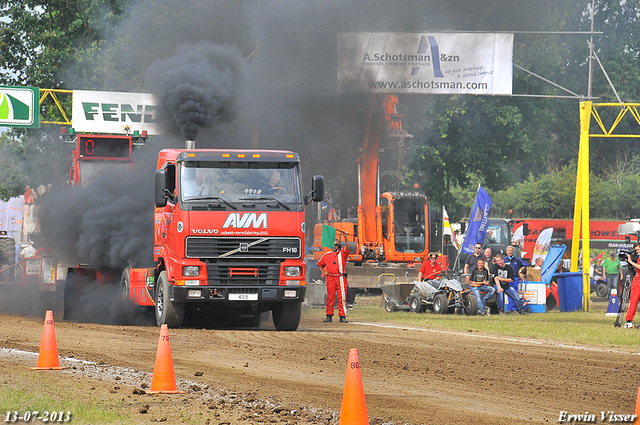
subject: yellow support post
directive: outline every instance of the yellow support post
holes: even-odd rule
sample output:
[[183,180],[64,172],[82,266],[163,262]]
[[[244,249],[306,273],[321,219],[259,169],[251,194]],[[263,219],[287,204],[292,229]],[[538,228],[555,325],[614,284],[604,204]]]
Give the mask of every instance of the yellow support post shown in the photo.
[[592,106],[592,102],[589,101],[580,103],[580,130],[579,152],[577,172],[572,241],[571,260],[571,272],[578,272],[579,258],[580,232],[582,235],[583,283],[583,311],[589,311],[590,307],[590,293],[589,270],[590,249],[589,208],[589,130]]
[[581,120],[581,126],[580,143],[583,151],[581,172],[582,210],[582,253],[583,265],[582,269],[583,273],[583,311],[589,311],[590,307],[590,283],[589,279],[590,257],[590,209],[589,154],[589,132],[592,103],[589,101],[582,103],[580,112]]
[[[582,178],[582,163],[581,158],[583,155],[583,146],[580,141],[577,169],[577,172],[574,207],[574,218],[572,236],[572,241],[580,241],[580,228],[582,212],[582,184],[581,186]],[[571,250],[571,271],[577,271],[577,260],[579,253],[579,243],[572,243]]]
[[[578,271],[580,236],[582,236],[583,268],[583,309],[587,312],[590,308],[590,285],[589,270],[590,252],[589,171],[589,145],[591,137],[600,138],[640,138],[640,131],[627,129],[635,124],[640,128],[640,103],[608,103],[594,104],[590,101],[580,102],[580,139],[574,210],[574,222],[572,238],[571,263],[571,272]],[[619,108],[617,115],[610,124],[605,121],[598,110],[612,108]],[[590,134],[590,122],[593,117],[595,124],[594,134]],[[628,126],[622,126],[625,132],[615,132],[624,120]]]

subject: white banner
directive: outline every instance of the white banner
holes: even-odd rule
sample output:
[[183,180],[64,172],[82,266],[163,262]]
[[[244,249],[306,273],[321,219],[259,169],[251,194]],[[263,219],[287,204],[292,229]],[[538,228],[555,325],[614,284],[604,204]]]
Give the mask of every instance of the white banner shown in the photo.
[[337,92],[417,93],[510,95],[512,91],[512,76],[513,34],[507,33],[339,33],[337,43]]
[[18,243],[20,243],[21,239],[24,211],[24,195],[19,197],[14,197],[5,202],[0,200],[0,230],[6,230],[8,236],[14,239]]
[[125,134],[127,128],[132,132],[136,130],[141,131],[146,129],[149,135],[160,134],[160,130],[157,120],[157,101],[154,95],[145,93],[110,92],[74,90],[73,95],[72,107],[73,127],[76,132],[96,132],[118,134]]
[[443,235],[450,235],[451,241],[452,243],[459,252],[460,248],[460,245],[458,241],[455,233],[450,223],[448,215],[444,206],[443,204]]
[[535,263],[535,260],[539,257],[546,258],[546,256],[549,251],[551,244],[551,238],[553,234],[553,228],[547,228],[540,232],[534,247],[532,259],[532,262]]

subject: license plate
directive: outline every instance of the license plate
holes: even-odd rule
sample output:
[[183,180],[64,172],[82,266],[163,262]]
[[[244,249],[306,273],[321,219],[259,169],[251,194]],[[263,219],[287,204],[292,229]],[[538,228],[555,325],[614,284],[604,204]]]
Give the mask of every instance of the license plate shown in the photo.
[[257,301],[258,299],[258,294],[256,293],[243,294],[237,293],[233,293],[228,295],[228,300],[231,301]]

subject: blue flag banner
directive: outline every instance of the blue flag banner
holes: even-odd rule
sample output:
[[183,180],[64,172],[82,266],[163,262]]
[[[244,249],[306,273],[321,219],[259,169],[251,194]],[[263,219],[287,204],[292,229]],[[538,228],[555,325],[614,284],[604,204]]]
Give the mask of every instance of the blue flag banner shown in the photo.
[[461,251],[468,254],[474,253],[474,245],[477,243],[483,243],[488,229],[488,220],[489,212],[492,206],[492,202],[486,191],[479,186],[476,198],[469,219],[469,223],[462,247]]

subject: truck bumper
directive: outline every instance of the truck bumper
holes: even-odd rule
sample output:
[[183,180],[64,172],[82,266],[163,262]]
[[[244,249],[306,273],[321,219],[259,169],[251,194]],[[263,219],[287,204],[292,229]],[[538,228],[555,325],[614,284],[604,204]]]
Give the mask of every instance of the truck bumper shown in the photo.
[[300,302],[304,301],[306,290],[306,286],[281,286],[259,287],[240,287],[218,286],[170,286],[169,299],[174,302],[183,302],[187,303],[196,302],[225,303],[237,303],[256,302],[260,303],[277,302]]

